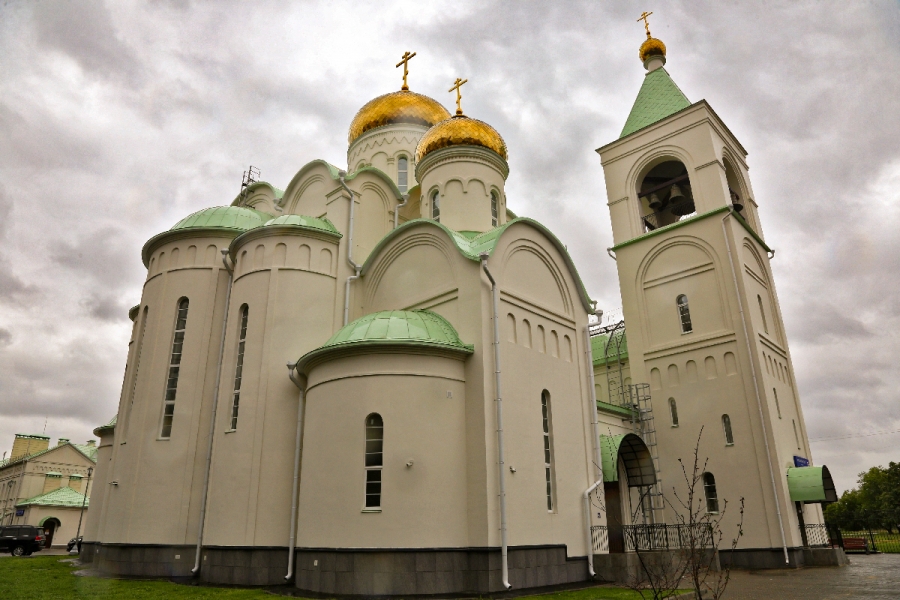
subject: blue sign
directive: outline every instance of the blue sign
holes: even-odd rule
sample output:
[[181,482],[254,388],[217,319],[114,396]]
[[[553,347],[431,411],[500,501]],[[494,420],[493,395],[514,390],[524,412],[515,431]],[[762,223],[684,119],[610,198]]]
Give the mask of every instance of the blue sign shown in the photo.
[[24,509],[17,509],[15,515],[16,516],[24,516]]
[[810,463],[808,459],[800,456],[793,456],[795,467],[808,467]]

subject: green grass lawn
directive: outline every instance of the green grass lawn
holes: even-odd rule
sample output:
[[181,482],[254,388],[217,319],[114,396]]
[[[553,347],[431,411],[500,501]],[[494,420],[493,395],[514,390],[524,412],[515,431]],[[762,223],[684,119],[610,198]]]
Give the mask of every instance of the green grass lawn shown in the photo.
[[[213,598],[233,599],[237,600],[267,598],[271,600],[277,597],[264,590],[181,585],[165,581],[104,579],[95,577],[80,577],[72,573],[80,568],[63,556],[37,556],[21,558],[0,556],[0,599],[34,599],[47,600],[87,598],[94,599],[121,598],[136,600],[150,599]],[[630,590],[618,588],[600,587],[583,590],[571,591],[530,597],[542,600],[633,600],[640,599],[640,595]]]

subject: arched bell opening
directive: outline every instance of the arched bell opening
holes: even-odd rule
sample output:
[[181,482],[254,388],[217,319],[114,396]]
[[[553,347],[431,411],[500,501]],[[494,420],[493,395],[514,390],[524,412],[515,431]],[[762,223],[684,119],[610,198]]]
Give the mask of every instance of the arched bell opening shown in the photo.
[[677,222],[694,215],[696,211],[692,190],[687,169],[681,161],[670,159],[655,165],[641,180],[638,190],[642,219],[645,233]]

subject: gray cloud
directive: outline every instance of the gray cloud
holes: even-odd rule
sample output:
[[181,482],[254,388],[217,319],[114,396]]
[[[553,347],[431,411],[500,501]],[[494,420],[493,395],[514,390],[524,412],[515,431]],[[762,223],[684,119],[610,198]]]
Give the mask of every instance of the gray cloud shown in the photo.
[[[386,2],[370,8],[348,3],[261,1],[249,12],[242,3],[196,3],[173,0],[133,6],[110,2],[7,3],[0,24],[0,52],[6,61],[0,91],[0,312],[0,446],[17,431],[40,430],[48,413],[56,435],[80,439],[115,413],[130,328],[124,311],[138,301],[144,273],[139,254],[143,242],[194,210],[230,202],[249,163],[261,167],[265,179],[282,188],[303,164],[318,157],[343,165],[348,123],[364,101],[400,86],[395,60],[405,49],[418,51],[409,80],[413,88],[450,105],[449,85],[457,75],[469,78],[462,105],[469,115],[492,123],[508,142],[511,171],[507,189],[512,210],[543,222],[567,245],[591,294],[607,310],[620,304],[615,264],[603,250],[612,243],[602,169],[594,148],[616,139],[644,76],[636,54],[644,32],[634,19],[645,8],[637,3],[561,2],[547,4],[484,2],[421,5],[413,15],[405,4]],[[667,69],[691,100],[707,99],[749,151],[753,186],[767,240],[777,251],[773,269],[811,438],[896,428],[900,424],[899,371],[900,296],[894,291],[900,278],[900,201],[900,150],[897,146],[900,82],[888,68],[900,58],[900,8],[884,0],[811,10],[812,3],[727,4],[712,2],[669,2],[651,18],[652,30],[669,48]],[[813,443],[815,461],[829,464],[841,488],[852,485],[859,471],[897,457],[895,435]]]

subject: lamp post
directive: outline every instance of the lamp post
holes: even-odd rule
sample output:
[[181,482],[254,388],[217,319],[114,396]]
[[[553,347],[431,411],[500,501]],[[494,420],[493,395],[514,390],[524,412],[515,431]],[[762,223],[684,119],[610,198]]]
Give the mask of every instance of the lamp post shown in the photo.
[[89,467],[87,480],[83,494],[83,500],[80,513],[79,522],[76,535],[75,537],[76,541],[76,546],[80,555],[81,544],[79,540],[80,534],[80,530],[82,523],[85,506],[87,497],[87,493],[90,485],[90,479],[93,471],[93,467]]

